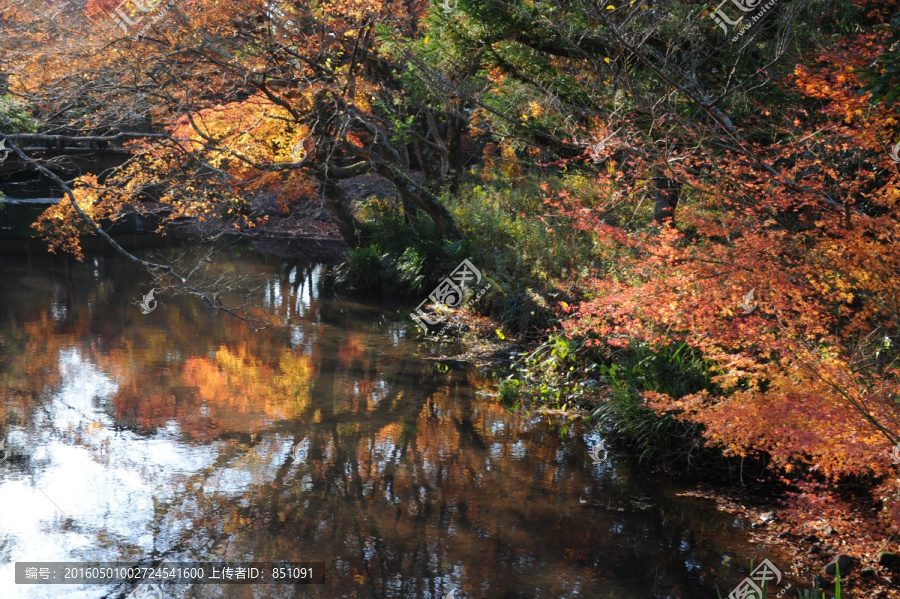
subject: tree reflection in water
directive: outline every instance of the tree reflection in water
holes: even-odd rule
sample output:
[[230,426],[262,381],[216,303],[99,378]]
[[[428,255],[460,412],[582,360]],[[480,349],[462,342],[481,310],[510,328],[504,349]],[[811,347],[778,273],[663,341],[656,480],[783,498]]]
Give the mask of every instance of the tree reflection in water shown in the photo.
[[[145,316],[132,301],[146,292],[132,267],[117,257],[95,253],[81,265],[61,256],[3,263],[0,274],[8,284],[0,290],[0,409],[5,431],[25,456],[4,466],[0,495],[8,509],[20,505],[21,522],[2,533],[8,561],[0,567],[2,596],[92,597],[125,595],[127,588],[9,587],[13,561],[58,559],[118,561],[189,560],[324,561],[329,569],[329,583],[321,586],[196,586],[187,597],[443,598],[454,587],[456,599],[592,597],[714,597],[713,581],[734,581],[743,576],[722,555],[746,552],[731,524],[709,506],[675,498],[672,490],[615,459],[593,467],[580,428],[566,438],[548,418],[509,411],[476,393],[490,382],[475,368],[437,372],[399,307],[334,298],[319,266],[224,251],[216,263],[246,274],[261,290],[257,298],[276,325],[256,333],[237,320],[210,313],[192,299],[158,296],[159,308]],[[27,485],[31,479],[67,506],[65,519]]]

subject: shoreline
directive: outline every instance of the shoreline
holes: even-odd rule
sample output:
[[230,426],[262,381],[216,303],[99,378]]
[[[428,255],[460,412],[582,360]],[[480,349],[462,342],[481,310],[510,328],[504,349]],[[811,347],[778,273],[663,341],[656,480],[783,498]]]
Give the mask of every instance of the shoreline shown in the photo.
[[[760,560],[767,555],[790,556],[791,562],[779,564],[784,572],[803,581],[803,585],[792,589],[788,596],[794,596],[794,591],[810,587],[817,580],[821,590],[834,593],[835,577],[824,573],[825,567],[838,555],[849,555],[854,562],[847,572],[841,572],[841,590],[844,597],[900,599],[900,563],[893,567],[878,564],[881,552],[891,553],[897,542],[897,532],[892,536],[864,496],[849,500],[851,486],[831,485],[824,481],[809,483],[799,479],[791,479],[766,471],[757,479],[743,473],[744,480],[724,481],[714,473],[708,472],[686,476],[650,463],[647,471],[659,474],[692,489],[680,495],[711,500],[719,511],[730,514],[742,520],[751,532],[747,536],[748,541],[761,545]],[[494,333],[500,323],[465,309],[446,314],[450,334],[461,333],[451,340],[460,343],[460,353],[430,358],[439,361],[465,362],[471,365],[510,368],[515,357],[534,349],[537,344],[521,344],[513,340],[500,341]],[[563,410],[540,401],[526,402],[519,408],[532,414],[549,413],[583,419],[591,413],[583,407]],[[821,512],[813,513],[791,506],[795,496],[816,491],[816,498],[824,505]]]

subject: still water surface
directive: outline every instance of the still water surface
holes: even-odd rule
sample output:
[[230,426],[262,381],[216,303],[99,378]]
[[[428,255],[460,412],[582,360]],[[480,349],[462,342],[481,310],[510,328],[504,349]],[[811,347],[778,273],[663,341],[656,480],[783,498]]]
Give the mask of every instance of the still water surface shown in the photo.
[[5,256],[0,262],[0,432],[11,454],[0,466],[0,598],[122,598],[134,590],[129,585],[31,586],[13,584],[15,561],[121,561],[147,565],[163,561],[318,561],[327,565],[327,583],[322,585],[202,585],[163,588],[167,598],[441,598],[455,588],[455,599],[546,598],[714,598],[717,583],[725,596],[745,575],[750,558],[764,556],[742,542],[742,525],[700,500],[678,497],[675,489],[643,472],[626,456],[610,454],[608,461],[594,466],[587,451],[600,437],[557,419],[507,410],[493,401],[490,369],[443,367],[427,356],[453,350],[421,341],[402,306],[335,297],[322,267],[233,248],[216,253],[216,264],[244,274],[257,291],[252,299],[272,316],[273,326],[258,333],[230,316],[212,313],[194,299],[161,294],[156,310],[145,316],[135,303],[151,288],[148,275],[116,255],[92,253],[82,262],[41,254]]

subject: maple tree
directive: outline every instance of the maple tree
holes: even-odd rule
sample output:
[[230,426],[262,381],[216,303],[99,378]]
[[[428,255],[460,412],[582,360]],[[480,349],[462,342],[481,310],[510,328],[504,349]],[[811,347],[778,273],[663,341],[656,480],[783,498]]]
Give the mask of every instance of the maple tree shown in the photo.
[[[215,2],[194,1],[171,6],[171,14],[145,25],[139,40],[122,36],[119,28],[110,29],[110,2],[89,1],[80,16],[95,37],[77,47],[84,60],[69,61],[31,76],[51,54],[57,62],[68,49],[59,45],[37,52],[33,31],[23,35],[10,78],[21,96],[36,104],[59,106],[78,99],[84,114],[60,127],[82,133],[96,122],[106,130],[101,139],[121,139],[123,131],[139,127],[156,132],[129,146],[135,158],[103,182],[85,177],[77,182],[75,195],[94,219],[110,218],[150,194],[162,203],[170,220],[222,212],[235,218],[234,227],[255,227],[242,198],[261,189],[277,189],[283,203],[297,202],[318,188],[339,231],[350,246],[361,244],[363,232],[345,203],[339,180],[373,171],[393,182],[408,205],[427,213],[444,236],[457,239],[459,231],[440,199],[410,175],[415,159],[420,169],[435,155],[446,164],[449,153],[457,154],[463,130],[456,115],[441,125],[442,113],[399,92],[403,63],[393,63],[379,49],[389,38],[411,33],[425,5],[403,5],[390,2],[276,3],[252,0],[221,5]],[[47,212],[40,224],[61,238],[68,249],[78,248],[72,202]],[[20,143],[53,137],[19,134],[9,138]],[[447,167],[437,172],[437,186],[451,174]]]
[[[506,161],[541,163],[564,179],[570,169],[593,178],[590,191],[545,184],[547,217],[591,234],[600,255],[590,281],[568,289],[581,302],[563,308],[565,333],[583,343],[582,355],[605,356],[644,347],[655,353],[684,344],[708,365],[709,384],[704,389],[675,396],[647,389],[643,405],[665,415],[702,425],[705,441],[734,457],[765,456],[775,472],[810,471],[833,481],[874,477],[889,521],[900,524],[900,508],[890,455],[899,438],[897,335],[900,331],[897,169],[887,151],[896,141],[898,120],[890,86],[896,33],[884,27],[895,8],[894,3],[858,3],[865,30],[817,45],[814,53],[788,42],[797,31],[841,29],[823,18],[810,29],[796,23],[804,4],[778,9],[772,19],[758,24],[737,46],[723,47],[712,30],[671,31],[672,13],[661,15],[644,5],[604,6],[580,2],[518,5],[493,2],[466,6],[464,17],[480,25],[445,30],[442,34],[475,42],[487,36],[485,60],[493,87],[472,100],[479,106],[476,118],[503,132]],[[871,87],[873,63],[882,88]]]

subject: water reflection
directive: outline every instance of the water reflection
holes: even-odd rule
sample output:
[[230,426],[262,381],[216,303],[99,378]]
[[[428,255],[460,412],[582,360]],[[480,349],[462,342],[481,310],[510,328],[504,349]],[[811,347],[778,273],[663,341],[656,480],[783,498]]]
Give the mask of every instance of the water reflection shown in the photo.
[[419,355],[428,349],[410,336],[401,309],[334,298],[317,266],[232,251],[218,254],[215,261],[245,275],[260,288],[256,298],[278,325],[257,334],[235,319],[211,313],[191,299],[162,296],[157,310],[144,316],[133,302],[149,289],[141,274],[118,257],[96,253],[81,265],[62,257],[39,258],[29,265],[6,260],[0,270],[0,417],[13,455],[0,468],[0,594],[4,597],[122,597],[132,589],[125,586],[14,586],[14,561],[94,560],[150,563],[155,560],[323,561],[329,569],[329,583],[319,586],[193,586],[186,597],[440,598],[456,587],[456,598],[714,597],[713,580],[725,587],[741,579],[746,550],[731,523],[697,501],[675,499],[667,489],[611,461],[593,466],[580,433],[563,440],[556,424],[540,417],[511,413],[476,392],[488,383],[475,369],[439,372]]

